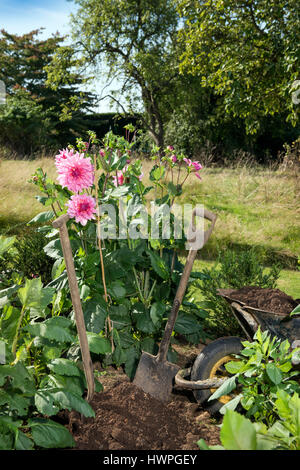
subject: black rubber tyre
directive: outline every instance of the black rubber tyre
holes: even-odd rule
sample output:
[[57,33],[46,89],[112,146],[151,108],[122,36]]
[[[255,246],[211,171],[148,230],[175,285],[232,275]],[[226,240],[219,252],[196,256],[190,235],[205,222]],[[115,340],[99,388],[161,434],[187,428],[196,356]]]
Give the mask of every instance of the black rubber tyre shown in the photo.
[[[191,373],[191,380],[194,381],[207,379],[217,375],[214,373],[214,369],[217,367],[218,363],[227,362],[232,359],[226,358],[234,354],[238,354],[243,347],[241,343],[244,339],[237,337],[222,337],[208,344],[197,357],[193,365]],[[212,391],[208,389],[206,390],[194,390],[193,392],[197,402],[203,406],[212,414],[216,414],[224,404],[224,402],[217,400],[207,402],[208,398],[212,395]],[[225,368],[224,369],[224,375],[227,375]],[[221,396],[220,400],[222,400]]]

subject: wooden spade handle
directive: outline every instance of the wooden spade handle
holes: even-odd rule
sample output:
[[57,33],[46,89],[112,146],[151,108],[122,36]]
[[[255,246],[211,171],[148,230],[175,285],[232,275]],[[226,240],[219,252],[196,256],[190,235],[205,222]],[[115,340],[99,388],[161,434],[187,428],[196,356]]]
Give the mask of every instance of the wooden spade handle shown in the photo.
[[[165,330],[159,349],[157,357],[157,361],[162,362],[166,361],[170,341],[173,329],[177,318],[178,312],[184,296],[188,282],[198,250],[191,247],[189,251],[184,269],[177,291],[169,318],[166,325]],[[195,233],[195,216],[202,216],[212,222],[211,226],[204,234],[204,242],[202,248],[208,240],[214,227],[217,217],[216,215],[206,210],[199,212],[196,207],[193,211],[191,224],[189,229],[189,233]]]
[[68,278],[71,297],[75,315],[76,324],[79,340],[83,363],[84,371],[88,389],[87,400],[89,403],[92,399],[95,391],[95,387],[93,371],[93,367],[90,355],[84,319],[79,290],[75,270],[74,263],[70,241],[66,224],[69,219],[68,214],[64,214],[52,222],[53,227],[59,229],[60,237]]

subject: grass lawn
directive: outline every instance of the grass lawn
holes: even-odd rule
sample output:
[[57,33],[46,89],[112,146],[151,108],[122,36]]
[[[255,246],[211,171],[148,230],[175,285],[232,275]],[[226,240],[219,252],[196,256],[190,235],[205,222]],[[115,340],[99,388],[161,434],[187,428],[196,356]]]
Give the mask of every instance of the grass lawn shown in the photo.
[[[211,264],[220,250],[229,249],[242,250],[254,247],[260,255],[263,255],[266,265],[279,261],[284,267],[278,284],[279,288],[294,297],[300,297],[300,273],[297,269],[297,258],[300,253],[300,177],[294,174],[255,167],[242,167],[234,169],[224,168],[209,168],[201,170],[202,182],[192,175],[185,185],[183,194],[178,203],[201,204],[218,214],[218,218],[213,235],[201,253],[202,260],[196,262],[195,268]],[[12,235],[23,231],[26,223],[39,212],[43,211],[43,207],[34,197],[37,193],[37,187],[27,182],[36,169],[41,166],[53,180],[57,177],[52,158],[27,161],[1,160],[0,165],[0,234]],[[144,162],[144,172],[146,179],[149,172],[151,162]]]

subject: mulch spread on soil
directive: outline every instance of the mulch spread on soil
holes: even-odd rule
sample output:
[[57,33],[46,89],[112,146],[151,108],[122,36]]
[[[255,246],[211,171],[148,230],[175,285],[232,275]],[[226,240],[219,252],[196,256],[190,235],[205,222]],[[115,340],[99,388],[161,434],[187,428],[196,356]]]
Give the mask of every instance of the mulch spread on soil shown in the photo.
[[230,297],[235,300],[243,302],[248,306],[271,312],[285,314],[289,314],[298,304],[298,302],[288,295],[278,289],[270,289],[262,288],[255,286],[246,286],[240,289],[232,291]]

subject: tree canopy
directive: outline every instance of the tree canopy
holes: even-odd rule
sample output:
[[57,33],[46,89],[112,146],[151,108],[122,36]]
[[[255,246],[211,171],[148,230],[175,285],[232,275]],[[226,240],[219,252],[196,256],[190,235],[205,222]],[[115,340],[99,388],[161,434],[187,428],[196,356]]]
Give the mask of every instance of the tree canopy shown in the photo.
[[[161,148],[164,144],[164,132],[163,125],[165,108],[162,104],[172,92],[173,85],[178,77],[177,30],[179,17],[172,0],[104,0],[100,2],[96,0],[75,0],[78,6],[76,13],[72,15],[71,25],[73,41],[73,59],[76,55],[78,68],[84,68],[93,67],[96,75],[105,71],[110,81],[115,77],[122,86],[118,93],[127,99],[127,109],[132,113],[145,110],[143,125],[148,129],[156,144]],[[52,68],[48,67],[49,79],[52,84],[58,82],[66,63],[65,49],[61,48],[57,51]],[[112,96],[113,99],[118,100],[118,96]]]
[[[0,117],[1,141],[12,150],[20,154],[32,152],[44,145],[50,145],[69,138],[70,133],[79,129],[81,124],[80,114],[91,107],[93,100],[92,95],[80,90],[83,80],[79,75],[71,70],[70,66],[66,68],[65,74],[69,81],[67,85],[52,89],[47,86],[47,73],[45,68],[52,60],[55,50],[62,45],[64,38],[58,34],[46,39],[38,38],[42,30],[36,30],[24,35],[11,34],[2,29],[0,36],[0,79],[5,83],[7,95],[6,106],[0,107]],[[71,116],[66,113],[75,101],[80,101],[80,112]]]
[[180,32],[181,41],[184,48],[180,68],[183,73],[191,73],[200,77],[203,86],[210,86],[224,97],[224,106],[229,113],[244,118],[249,132],[256,132],[262,116],[271,116],[277,113],[285,113],[286,119],[295,124],[297,119],[297,108],[293,102],[291,95],[293,84],[299,76],[300,40],[299,17],[299,0],[177,0],[178,9],[182,17],[184,25]]

